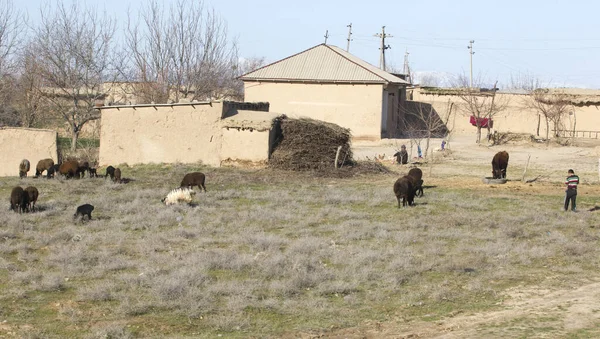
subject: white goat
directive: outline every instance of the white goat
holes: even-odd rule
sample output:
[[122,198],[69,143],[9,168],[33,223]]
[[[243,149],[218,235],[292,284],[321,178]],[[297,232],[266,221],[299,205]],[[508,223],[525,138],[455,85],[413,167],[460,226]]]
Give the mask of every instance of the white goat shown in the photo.
[[169,192],[167,196],[164,199],[160,200],[168,206],[184,202],[189,204],[192,200],[192,195],[195,195],[196,192],[193,189],[185,187],[179,187],[181,188],[176,188]]

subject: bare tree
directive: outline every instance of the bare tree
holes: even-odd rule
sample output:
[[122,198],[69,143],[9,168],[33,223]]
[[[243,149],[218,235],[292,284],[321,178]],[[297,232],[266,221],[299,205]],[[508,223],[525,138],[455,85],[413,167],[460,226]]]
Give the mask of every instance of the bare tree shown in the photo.
[[70,7],[58,2],[55,11],[46,6],[42,11],[41,21],[34,29],[32,49],[36,57],[36,68],[41,81],[35,86],[38,94],[44,98],[51,109],[60,114],[70,127],[72,139],[71,150],[76,148],[78,138],[83,126],[90,121],[101,118],[96,105],[103,102],[107,89],[104,83],[111,84],[116,80],[113,39],[115,30],[115,21],[105,13],[100,13],[93,9],[81,9],[75,1]]
[[542,87],[540,79],[534,75],[528,72],[523,73],[518,73],[515,75],[511,73],[508,89],[512,90],[516,90],[525,91],[526,93],[530,93],[535,90]]
[[18,113],[14,107],[12,102],[16,93],[15,91],[16,71],[15,52],[18,50],[20,43],[23,39],[23,33],[24,21],[21,13],[14,8],[12,1],[8,0],[0,0],[0,124],[15,126],[21,125],[18,118]]
[[202,1],[182,0],[166,9],[157,0],[153,0],[141,11],[139,19],[129,17],[127,33],[127,46],[131,53],[133,72],[133,78],[145,84],[154,84],[156,85],[140,87],[151,93],[142,93],[142,96],[150,97],[156,102],[178,101],[182,98],[193,100],[222,99],[234,93],[238,60],[238,53],[235,41],[229,38],[226,23],[212,10],[205,9]]
[[32,45],[27,45],[20,54],[19,63],[19,75],[14,84],[15,93],[13,102],[19,114],[22,127],[31,127],[38,122],[40,115],[49,110],[44,99],[39,90],[42,85],[40,76],[41,72],[40,64]]
[[263,57],[253,57],[251,58],[244,58],[239,61],[237,68],[236,83],[234,86],[234,92],[232,96],[234,99],[242,101],[244,97],[244,88],[243,81],[239,80],[239,77],[245,74],[249,73],[258,69],[266,65],[266,59]]
[[554,136],[558,137],[564,119],[573,109],[571,102],[568,97],[568,95],[561,91],[553,91],[549,89],[542,89],[538,88],[530,92],[528,97],[525,102],[525,106],[540,115],[544,117],[546,125],[546,141],[549,142],[549,138],[550,124],[552,124],[555,132]]
[[[484,122],[492,120],[496,116],[507,108],[509,104],[509,99],[505,96],[497,96],[497,80],[492,89],[482,91],[479,87],[475,89],[468,87],[468,79],[464,76],[458,78],[459,80],[458,90],[457,92],[460,99],[459,109],[468,116],[473,117],[477,130],[476,143],[480,143],[481,139],[481,132]],[[488,126],[488,135],[490,131],[489,123]]]

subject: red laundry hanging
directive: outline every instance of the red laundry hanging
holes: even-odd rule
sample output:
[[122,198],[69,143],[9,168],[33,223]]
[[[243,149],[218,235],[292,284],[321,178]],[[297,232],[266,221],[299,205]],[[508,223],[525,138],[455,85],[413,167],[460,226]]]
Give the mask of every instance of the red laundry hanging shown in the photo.
[[493,120],[488,118],[478,118],[478,119],[474,116],[470,116],[470,122],[473,126],[477,126],[477,121],[479,122],[479,126],[480,126],[483,128],[493,128]]

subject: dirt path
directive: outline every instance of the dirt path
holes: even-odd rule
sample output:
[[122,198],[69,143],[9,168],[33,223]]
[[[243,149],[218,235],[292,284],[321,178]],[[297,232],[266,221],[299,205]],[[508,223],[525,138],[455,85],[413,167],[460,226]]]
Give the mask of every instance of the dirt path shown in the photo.
[[[382,323],[366,323],[356,328],[351,328],[324,334],[327,338],[504,338],[523,337],[552,338],[564,337],[577,331],[597,327],[600,322],[600,280],[596,280],[568,289],[522,289],[516,288],[509,291],[509,298],[500,305],[501,310],[472,314],[459,314],[455,316],[432,322],[420,321],[407,322],[400,318],[393,321]],[[588,337],[594,334],[598,335],[600,330],[588,335],[583,331],[580,337]]]

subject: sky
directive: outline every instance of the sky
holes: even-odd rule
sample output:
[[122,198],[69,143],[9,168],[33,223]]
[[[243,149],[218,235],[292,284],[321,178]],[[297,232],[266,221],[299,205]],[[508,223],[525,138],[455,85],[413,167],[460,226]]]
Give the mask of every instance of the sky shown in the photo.
[[[375,36],[385,26],[386,34],[392,35],[385,40],[391,48],[386,50],[386,66],[402,70],[405,52],[409,53],[409,65],[413,72],[444,77],[469,74],[470,56],[468,46],[473,39],[473,77],[491,85],[497,80],[500,88],[507,86],[512,78],[527,74],[539,80],[545,86],[564,87],[600,88],[600,20],[596,17],[600,11],[600,1],[512,0],[499,1],[443,0],[384,1],[320,0],[289,1],[283,0],[204,0],[205,6],[211,7],[227,22],[230,34],[238,40],[241,58],[263,57],[269,62],[274,62],[324,42],[324,34],[328,31],[327,43],[346,49],[348,30],[347,25],[352,24],[351,53],[378,67],[380,39]],[[104,6],[109,15],[114,15],[119,23],[126,24],[128,7],[134,14],[146,0],[106,0],[102,2],[87,2],[97,8]],[[15,7],[28,13],[31,25],[39,19],[39,7],[47,0],[22,0],[14,3]],[[163,4],[171,4],[177,1],[164,0]]]

